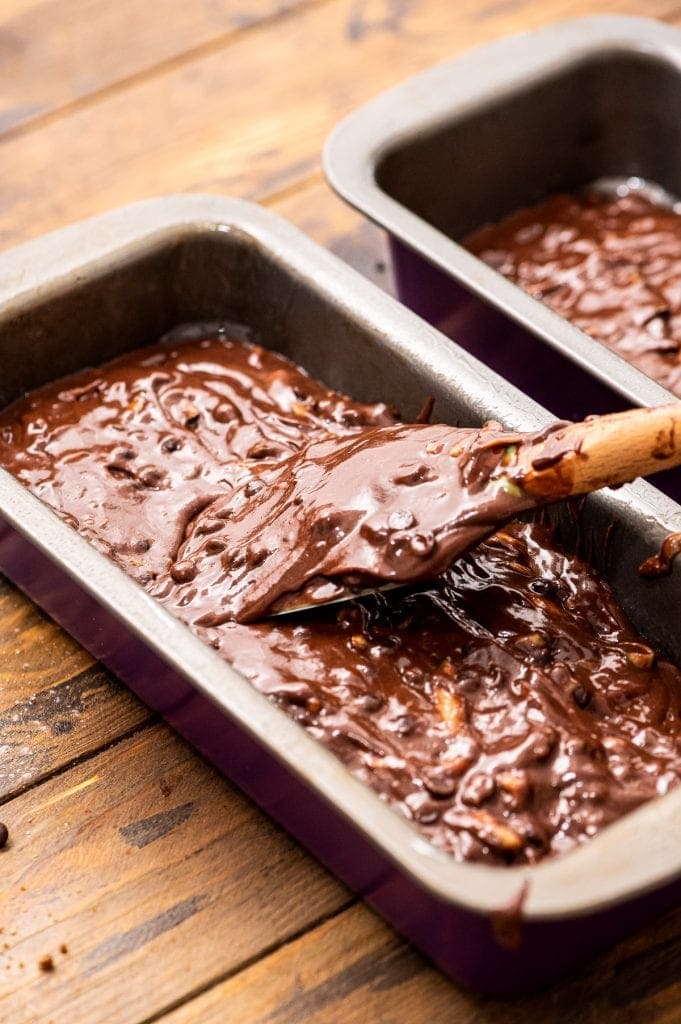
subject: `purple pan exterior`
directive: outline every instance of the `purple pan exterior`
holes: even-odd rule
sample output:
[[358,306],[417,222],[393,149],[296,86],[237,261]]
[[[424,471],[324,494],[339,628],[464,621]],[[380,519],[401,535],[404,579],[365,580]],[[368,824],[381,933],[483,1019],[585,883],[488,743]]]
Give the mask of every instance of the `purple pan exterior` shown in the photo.
[[[4,471],[0,471],[0,568],[285,827],[454,978],[477,990],[507,995],[540,987],[580,960],[678,902],[681,895],[681,788],[629,815],[579,850],[532,868],[502,869],[456,862],[430,844],[297,725]],[[72,227],[0,256],[0,352],[5,370],[0,401],[8,402],[25,388],[147,341],[183,321],[248,321],[264,341],[294,357],[329,383],[364,398],[391,397],[408,416],[419,408],[425,391],[434,394],[439,419],[473,423],[495,414],[512,428],[533,428],[549,419],[546,412],[363,279],[271,214],[244,202],[193,196],[151,200]],[[641,629],[678,659],[681,652],[674,607],[681,595],[680,573],[653,585],[635,577],[634,566],[671,529],[681,527],[681,508],[647,485],[639,484],[586,502],[582,537],[590,538],[619,597]],[[525,889],[521,914],[508,911]],[[602,540],[608,531],[614,539],[608,555]],[[557,512],[567,531],[571,519]]]
[[[338,193],[388,231],[398,296],[412,309],[560,417],[575,419],[632,405],[659,405],[675,396],[507,280],[457,244],[473,230],[558,191],[575,191],[595,182],[614,186],[630,179],[661,187],[665,196],[681,197],[681,31],[650,19],[618,16],[591,16],[557,23],[491,43],[413,77],[374,99],[340,123],[327,141],[324,159],[328,180]],[[659,479],[659,485],[678,500],[681,496],[681,470]]]

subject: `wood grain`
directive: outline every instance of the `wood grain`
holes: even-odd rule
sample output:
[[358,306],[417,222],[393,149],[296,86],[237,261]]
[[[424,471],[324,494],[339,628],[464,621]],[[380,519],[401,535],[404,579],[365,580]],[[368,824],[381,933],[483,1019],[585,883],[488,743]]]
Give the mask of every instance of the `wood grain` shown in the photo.
[[[167,69],[41,127],[2,143],[3,174],[0,180],[1,245],[5,247],[75,219],[143,197],[180,190],[224,192],[258,199],[279,192],[317,171],[323,140],[341,115],[389,85],[438,60],[506,32],[539,25],[559,16],[594,11],[594,0],[521,0],[510,5],[467,0],[447,5],[438,0],[373,0],[334,0],[321,6],[309,7],[271,27],[256,28],[233,41],[227,51],[212,52],[187,64]],[[641,9],[636,0],[602,0],[600,11]],[[648,0],[646,13],[662,15],[675,9],[673,0]]]
[[92,657],[4,579],[0,579],[0,801],[32,785],[73,761],[102,747],[112,740],[150,718],[150,712],[114,677],[95,662]]
[[[149,1017],[348,904],[348,892],[239,794],[165,726],[153,726],[7,804],[3,811],[12,841],[0,854],[3,874],[0,914],[0,1020],[20,1024],[52,1021],[56,1024],[131,1024]],[[57,969],[41,973],[39,959],[51,955]]]
[[675,401],[666,405],[607,414],[579,423],[568,424],[550,438],[528,445],[520,445],[513,461],[512,478],[520,483],[524,491],[540,503],[570,496],[580,495],[608,486],[616,486],[661,470],[681,465],[681,404]]
[[653,1019],[658,1024],[677,1024],[681,993],[678,965],[681,959],[681,911],[593,962],[588,969],[542,996],[510,1001],[479,998],[456,987],[386,926],[366,906],[357,905],[163,1018],[165,1024],[223,1024],[226,1020],[262,1024],[362,1024],[373,1021],[383,1024],[556,1024],[624,1024]]
[[265,21],[278,20],[307,0],[197,0],[189,4],[174,4],[170,18],[166,0],[118,0],[117,4],[102,0],[15,0],[0,7],[0,132],[12,131],[127,80],[158,70],[158,65],[185,62],[204,50],[226,45],[238,32]]

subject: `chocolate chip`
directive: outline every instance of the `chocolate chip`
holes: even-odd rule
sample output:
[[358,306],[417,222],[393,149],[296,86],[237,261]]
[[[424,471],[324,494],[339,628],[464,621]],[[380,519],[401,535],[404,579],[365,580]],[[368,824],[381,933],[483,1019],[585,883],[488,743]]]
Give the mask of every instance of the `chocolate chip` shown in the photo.
[[54,961],[51,955],[43,955],[38,961],[38,966],[41,971],[47,973],[54,971],[55,967]]
[[209,516],[198,524],[196,531],[197,535],[205,535],[215,533],[223,529],[224,527],[224,519],[215,517]]
[[251,497],[256,495],[263,489],[264,485],[260,480],[254,479],[249,481],[246,485],[244,489],[244,493],[247,497]]
[[378,546],[385,543],[388,536],[388,529],[385,522],[373,522],[364,520],[361,525],[359,531],[361,536],[369,542]]
[[538,579],[533,581],[528,585],[531,591],[539,596],[546,597],[555,601],[560,601],[565,597],[567,588],[561,581],[553,580]]
[[164,479],[165,475],[163,471],[153,466],[143,468],[139,473],[138,478],[145,487],[152,488],[158,488]]
[[281,446],[263,441],[253,445],[247,452],[247,457],[256,460],[275,458],[281,455],[283,450]]
[[414,486],[434,480],[437,475],[432,468],[426,465],[420,465],[412,470],[408,470],[393,477],[393,482],[397,485]]
[[0,850],[6,846],[9,836],[9,832],[7,827],[4,823],[0,822]]
[[235,549],[227,552],[223,556],[222,563],[226,569],[237,569],[242,567],[247,564],[247,553],[242,549]]
[[383,707],[383,699],[376,694],[368,693],[359,698],[359,703],[362,709],[370,713],[375,713]]
[[190,558],[176,562],[170,569],[170,574],[173,580],[178,583],[182,583],[191,582],[196,576],[197,570],[196,564]]
[[309,684],[303,681],[295,681],[297,682],[284,683],[269,691],[269,695],[290,704],[309,707],[310,702],[316,699]]
[[261,565],[267,558],[270,553],[269,549],[261,545],[255,544],[248,547],[247,552],[247,563],[250,568],[255,568]]
[[167,453],[172,453],[182,449],[182,442],[180,439],[173,437],[169,437],[164,440],[161,446],[163,451]]
[[584,709],[591,703],[591,695],[588,690],[581,686],[577,686],[572,693],[572,697],[575,702],[580,708]]
[[212,411],[213,420],[225,424],[231,422],[235,417],[235,410],[229,403],[219,403]]
[[125,467],[111,463],[106,466],[106,470],[114,479],[127,480],[136,480],[134,473]]

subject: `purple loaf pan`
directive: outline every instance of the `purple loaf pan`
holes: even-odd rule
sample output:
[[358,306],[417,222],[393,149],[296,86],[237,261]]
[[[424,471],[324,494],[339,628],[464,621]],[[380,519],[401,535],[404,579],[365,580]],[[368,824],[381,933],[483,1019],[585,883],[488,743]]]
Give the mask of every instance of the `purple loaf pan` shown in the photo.
[[[388,231],[398,296],[412,309],[560,417],[573,419],[634,405],[658,405],[675,399],[667,390],[512,283],[457,244],[472,231],[560,191],[577,191],[593,183],[611,189],[627,184],[681,199],[681,31],[650,19],[619,16],[594,16],[564,21],[493,42],[415,76],[374,99],[339,123],[327,142],[323,161],[329,182],[340,195]],[[681,501],[681,469],[659,479],[659,486]]]
[[[448,973],[473,989],[507,995],[541,986],[590,954],[677,903],[681,894],[681,786],[632,813],[579,849],[531,868],[458,863],[438,849],[353,775],[330,753],[4,470],[0,470],[0,568],[276,819]],[[550,419],[546,412],[388,296],[272,214],[245,202],[187,195],[148,201],[78,224],[0,256],[0,404],[8,403],[27,389],[148,342],[182,323],[219,321],[247,323],[259,341],[290,356],[328,384],[363,400],[390,399],[410,418],[432,393],[436,420],[476,424],[493,415],[513,429],[536,428]],[[578,528],[565,507],[555,513],[566,541],[586,544],[643,634],[681,661],[678,609],[681,599],[681,571],[655,582],[641,580],[635,569],[671,529],[681,529],[681,507],[645,483],[588,498]],[[523,892],[522,910],[511,911]]]

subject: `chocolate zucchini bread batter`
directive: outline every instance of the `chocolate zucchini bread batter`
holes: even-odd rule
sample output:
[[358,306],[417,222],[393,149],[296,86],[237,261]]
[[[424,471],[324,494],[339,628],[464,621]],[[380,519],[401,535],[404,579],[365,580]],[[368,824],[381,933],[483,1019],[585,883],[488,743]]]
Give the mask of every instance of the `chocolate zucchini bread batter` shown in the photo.
[[463,245],[513,282],[681,397],[681,214],[634,191],[622,196],[608,196],[595,190],[583,197],[559,194],[534,207],[515,212],[497,224],[484,227],[463,241]]
[[[514,462],[520,443],[552,437],[562,480],[570,472],[562,459],[575,453],[575,440],[557,440],[562,424],[552,424],[545,431],[529,434],[510,433],[491,421],[479,429],[423,424],[400,424],[371,427],[350,434],[311,440],[297,453],[283,460],[265,484],[250,480],[211,504],[203,514],[212,521],[223,520],[206,538],[200,518],[176,555],[192,569],[180,588],[176,579],[171,586],[180,604],[192,604],[198,622],[215,625],[228,620],[253,621],[274,610],[309,605],[348,593],[348,579],[358,588],[386,581],[405,583],[434,578],[458,556],[515,514],[535,506],[536,499],[515,481],[525,478]],[[216,608],[215,594],[223,594],[220,608]]]
[[[605,583],[579,559],[561,552],[544,525],[515,523],[486,540],[435,579],[408,591],[247,626],[223,617],[219,578],[204,571],[196,549],[216,560],[234,560],[224,508],[235,488],[245,495],[273,486],[293,453],[331,437],[360,438],[364,432],[397,423],[389,407],[355,403],[325,388],[280,356],[217,333],[199,340],[154,345],[31,394],[0,415],[0,462],[210,644],[441,847],[459,858],[504,864],[533,862],[586,840],[616,818],[675,784],[681,774],[681,672],[646,645],[626,620]],[[206,603],[212,596],[214,615],[206,617]],[[389,526],[398,535],[403,522]]]

